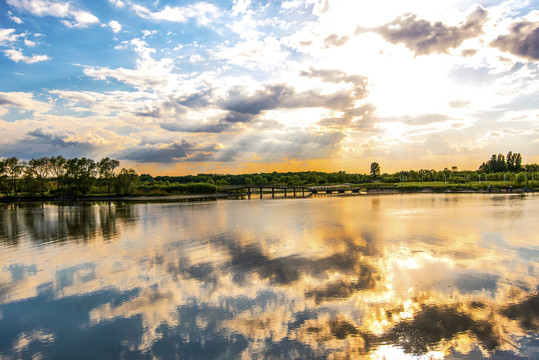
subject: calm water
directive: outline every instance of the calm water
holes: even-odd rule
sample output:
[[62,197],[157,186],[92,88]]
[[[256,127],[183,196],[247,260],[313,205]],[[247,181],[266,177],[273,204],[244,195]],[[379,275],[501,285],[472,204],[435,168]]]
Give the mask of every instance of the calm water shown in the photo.
[[420,194],[387,196],[323,197],[311,199],[249,200],[224,200],[194,203],[100,203],[72,206],[42,205],[0,205],[0,358],[115,359],[119,358],[244,359],[290,358],[443,359],[539,359],[539,195],[434,195]]

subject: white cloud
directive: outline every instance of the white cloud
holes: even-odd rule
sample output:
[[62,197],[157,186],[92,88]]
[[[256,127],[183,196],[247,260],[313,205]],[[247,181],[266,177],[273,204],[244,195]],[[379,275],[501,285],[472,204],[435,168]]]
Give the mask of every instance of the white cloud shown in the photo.
[[34,99],[34,95],[32,93],[16,92],[0,92],[0,102],[4,108],[10,108],[10,107],[28,110],[31,111],[35,111],[43,113],[48,111],[51,109],[51,105],[45,102]]
[[291,1],[284,1],[281,6],[283,10],[284,9],[287,10],[299,7],[300,6],[304,3],[303,2],[302,0],[293,0]]
[[22,62],[27,64],[31,64],[48,60],[50,60],[50,57],[46,55],[34,55],[30,57],[26,56],[19,50],[11,49],[7,49],[9,50],[4,50],[5,55],[10,59],[15,62]]
[[22,24],[24,22],[18,17],[14,16],[10,16],[11,20],[18,24]]
[[280,42],[276,39],[271,37],[267,37],[260,41],[252,40],[241,42],[232,47],[220,47],[213,51],[212,54],[214,58],[227,61],[232,64],[246,67],[251,69],[262,68],[273,68],[277,67],[282,68],[285,64],[288,53],[282,51]]
[[28,47],[32,47],[36,46],[36,42],[26,39],[24,39],[24,44]]
[[99,19],[92,14],[86,11],[73,9],[70,2],[57,2],[45,0],[7,0],[7,3],[11,6],[19,10],[24,11],[37,16],[51,16],[64,19],[62,23],[68,27],[85,28],[92,24],[99,23]]
[[120,0],[109,0],[110,3],[119,8],[123,8],[125,6],[124,2],[123,2]]
[[235,16],[242,13],[246,13],[249,6],[250,6],[251,2],[251,0],[235,0],[234,3],[232,10],[232,14]]
[[118,21],[112,20],[109,23],[110,28],[112,29],[114,33],[117,33],[122,30],[122,26]]
[[22,35],[18,35],[14,34],[15,30],[16,29],[0,29],[0,45],[4,45],[8,43],[14,42]]
[[144,30],[142,31],[143,33],[143,38],[157,34],[159,32],[156,30],[151,30],[153,31],[148,30]]
[[174,22],[184,23],[193,18],[196,19],[199,24],[204,25],[208,25],[210,21],[209,17],[214,18],[218,16],[218,8],[211,4],[202,2],[182,7],[174,7],[166,6],[162,11],[154,12],[143,6],[135,4],[131,7],[136,13],[139,16],[143,18],[155,20],[162,20]]
[[141,89],[153,89],[156,91],[170,87],[180,75],[175,75],[171,74],[173,67],[173,59],[165,58],[158,60],[153,59],[151,54],[156,53],[155,49],[148,47],[145,41],[138,39],[134,39],[124,45],[133,45],[134,51],[140,56],[137,60],[135,69],[129,69],[123,68],[111,69],[107,67],[86,67],[84,71],[85,75],[101,80],[105,80],[111,78],[134,86]]

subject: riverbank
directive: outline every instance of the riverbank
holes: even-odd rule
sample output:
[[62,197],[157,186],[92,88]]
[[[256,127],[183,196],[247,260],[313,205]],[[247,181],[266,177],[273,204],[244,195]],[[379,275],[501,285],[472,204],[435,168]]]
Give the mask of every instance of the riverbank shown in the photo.
[[[74,199],[59,197],[4,197],[0,198],[0,203],[39,202],[58,202],[105,201],[153,202],[168,201],[199,201],[230,198],[235,199],[248,195],[245,193],[227,193],[220,192],[212,194],[195,194],[175,195],[153,196],[144,195],[132,196],[90,196],[74,198]],[[458,194],[510,194],[535,193],[537,189],[522,188],[510,189],[502,189],[496,188],[490,189],[475,189],[457,188],[459,189],[439,187],[433,188],[429,187],[419,188],[414,187],[410,188],[406,187],[400,188],[380,188],[367,188],[363,191],[359,193],[349,193],[339,194],[335,193],[331,195],[320,193],[316,196],[354,196],[377,195],[411,194],[420,193],[431,194],[438,193],[449,194],[453,193]],[[250,193],[253,198],[259,195],[259,193]],[[312,195],[307,193],[306,196],[296,196],[299,197],[307,197]],[[289,195],[288,198],[294,198],[294,196]]]

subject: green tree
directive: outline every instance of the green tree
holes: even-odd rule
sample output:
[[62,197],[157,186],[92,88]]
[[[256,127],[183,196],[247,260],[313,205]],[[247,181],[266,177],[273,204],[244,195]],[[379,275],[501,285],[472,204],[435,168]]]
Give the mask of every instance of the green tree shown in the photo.
[[83,157],[82,159],[75,158],[66,160],[66,172],[65,176],[66,180],[66,184],[68,187],[68,192],[71,196],[86,195],[89,191],[95,179],[96,173],[96,165],[94,161]]
[[375,177],[380,176],[380,165],[376,162],[372,162],[370,168],[370,173],[372,177]]
[[9,180],[6,171],[6,165],[7,159],[4,159],[0,160],[0,190],[5,196],[9,196],[10,188]]
[[9,195],[16,195],[17,191],[17,183],[22,174],[24,170],[25,164],[15,157],[11,157],[5,160],[4,167],[4,171],[7,177],[9,184]]
[[115,176],[115,170],[121,163],[117,160],[107,157],[100,160],[97,164],[97,169],[100,179],[105,185],[107,189],[107,195],[110,195],[111,189],[112,188]]
[[62,192],[63,180],[66,170],[66,159],[62,156],[58,156],[54,157],[50,157],[49,161],[51,174],[55,177],[57,184],[57,190],[60,194],[61,190]]
[[127,169],[123,168],[115,179],[114,184],[115,190],[117,194],[123,196],[132,194],[135,188],[139,181],[139,177],[133,169]]
[[35,178],[38,184],[40,192],[41,197],[44,197],[45,185],[46,180],[49,175],[51,170],[50,159],[47,157],[41,157],[43,158],[29,160],[28,165],[28,175]]
[[525,174],[523,173],[518,173],[515,178],[515,183],[518,185],[520,185],[525,182]]

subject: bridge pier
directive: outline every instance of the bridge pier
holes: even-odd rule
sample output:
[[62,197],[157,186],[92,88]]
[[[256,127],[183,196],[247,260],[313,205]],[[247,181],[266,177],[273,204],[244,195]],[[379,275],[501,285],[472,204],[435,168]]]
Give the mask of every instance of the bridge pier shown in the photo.
[[286,199],[287,195],[287,189],[285,186],[284,191],[284,196]]
[[276,188],[272,187],[272,198],[276,197],[275,196],[275,189]]
[[293,192],[295,198],[296,196],[296,187],[293,187]]

